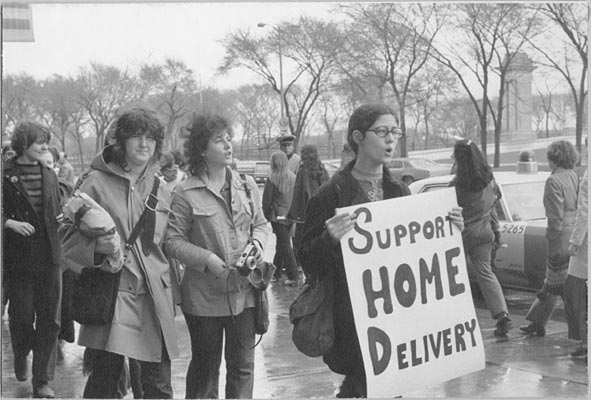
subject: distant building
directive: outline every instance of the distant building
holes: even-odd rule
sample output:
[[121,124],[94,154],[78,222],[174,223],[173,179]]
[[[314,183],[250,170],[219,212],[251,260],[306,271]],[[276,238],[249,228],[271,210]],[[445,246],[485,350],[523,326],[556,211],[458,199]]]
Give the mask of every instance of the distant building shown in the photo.
[[6,3],[2,5],[2,42],[34,42],[33,26],[32,13],[30,4],[18,3]]

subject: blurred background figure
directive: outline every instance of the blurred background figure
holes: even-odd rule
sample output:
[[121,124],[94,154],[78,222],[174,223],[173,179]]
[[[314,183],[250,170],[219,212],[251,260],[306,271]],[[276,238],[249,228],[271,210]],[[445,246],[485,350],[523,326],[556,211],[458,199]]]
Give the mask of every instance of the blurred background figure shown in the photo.
[[64,152],[60,152],[59,157],[57,161],[58,173],[58,178],[71,185],[74,185],[75,181],[75,175],[73,166],[69,163],[67,154]]
[[[578,193],[574,228],[569,241],[568,253],[571,257],[569,262],[568,273],[565,285],[565,294],[564,298],[568,327],[568,339],[580,340],[580,346],[569,355],[575,358],[587,357],[587,331],[588,273],[588,167],[584,173]],[[585,143],[587,148],[587,137]]]
[[172,192],[177,185],[186,177],[184,171],[180,170],[179,166],[176,162],[172,152],[166,152],[161,155],[160,161],[160,173],[166,183],[166,187]]
[[459,206],[463,208],[465,227],[462,236],[465,252],[472,260],[472,271],[475,275],[479,286],[492,317],[497,320],[494,336],[505,337],[512,326],[504,296],[498,280],[491,267],[491,250],[495,237],[491,215],[494,209],[494,204],[498,200],[496,184],[493,178],[492,170],[485,157],[475,143],[470,140],[460,140],[455,143],[453,155],[456,167],[456,175],[450,184],[455,188]]
[[295,136],[291,135],[284,135],[278,139],[280,146],[280,150],[285,153],[288,159],[288,164],[289,168],[294,175],[297,174],[300,167],[301,159],[299,155],[295,151],[294,140],[295,142]]
[[302,238],[303,233],[302,226],[305,220],[305,212],[309,200],[318,190],[323,184],[329,181],[329,175],[319,158],[317,147],[313,145],[304,145],[301,150],[301,166],[297,174],[295,184],[294,193],[290,208],[287,216],[288,220],[295,222],[295,231],[293,245],[295,254],[298,253]]
[[531,335],[544,336],[546,323],[550,319],[559,296],[562,296],[564,302],[564,288],[567,276],[569,261],[568,247],[570,238],[574,228],[579,180],[574,168],[578,158],[578,154],[573,144],[567,141],[561,140],[551,143],[547,150],[547,156],[548,164],[552,172],[546,181],[543,198],[547,221],[546,237],[547,247],[546,277],[543,285],[526,316],[526,320],[531,321],[530,325],[519,327],[524,332]]
[[262,204],[263,212],[265,217],[271,224],[274,233],[276,237],[276,249],[273,261],[277,268],[275,276],[278,280],[281,276],[281,271],[285,268],[287,275],[287,279],[283,284],[293,286],[299,284],[299,273],[297,264],[291,242],[290,232],[291,222],[285,218],[291,206],[293,196],[296,177],[288,166],[288,158],[284,152],[276,152],[272,154],[270,161],[271,171],[265,182]]

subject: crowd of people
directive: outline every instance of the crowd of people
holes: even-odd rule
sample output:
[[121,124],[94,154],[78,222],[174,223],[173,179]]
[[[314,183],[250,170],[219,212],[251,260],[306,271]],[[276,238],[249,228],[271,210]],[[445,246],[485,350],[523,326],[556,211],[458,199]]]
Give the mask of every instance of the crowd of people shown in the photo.
[[[16,380],[28,381],[27,355],[33,353],[32,379],[33,397],[55,398],[51,385],[60,340],[74,341],[73,321],[70,317],[72,287],[81,266],[121,275],[112,321],[101,325],[81,325],[77,343],[85,347],[84,368],[88,375],[83,398],[123,398],[130,385],[135,398],[173,398],[171,362],[178,354],[174,315],[179,305],[190,333],[191,358],[186,375],[186,398],[217,398],[222,354],[226,365],[225,398],[253,398],[257,287],[235,267],[246,247],[252,249],[253,264],[261,265],[268,236],[268,221],[276,238],[274,280],[286,286],[298,286],[309,280],[327,279],[333,285],[335,338],[331,350],[322,358],[332,371],[346,376],[336,397],[367,397],[365,373],[339,241],[356,225],[355,213],[334,214],[337,208],[411,195],[408,187],[390,174],[387,165],[403,135],[394,111],[381,104],[366,104],[355,109],[348,122],[347,145],[353,157],[330,178],[314,145],[305,145],[297,155],[293,135],[279,137],[279,150],[270,156],[271,169],[261,194],[253,178],[233,170],[232,122],[218,114],[195,114],[186,130],[182,151],[164,149],[164,128],[154,112],[143,108],[128,109],[115,120],[103,149],[92,161],[90,167],[74,182],[74,171],[65,154],[50,146],[51,131],[37,122],[21,122],[14,128],[10,147],[3,148],[3,306],[7,301]],[[560,295],[565,304],[570,338],[582,341],[572,356],[587,356],[587,171],[581,182],[573,169],[579,157],[571,142],[559,141],[551,144],[546,153],[552,173],[547,181],[543,199],[548,219],[547,235],[548,251],[546,280],[526,318],[532,323],[520,329],[528,334],[541,336]],[[492,317],[497,320],[494,335],[504,337],[513,326],[504,296],[491,264],[491,253],[501,240],[493,206],[501,197],[490,166],[476,144],[462,139],[454,145],[455,176],[450,185],[455,188],[459,206],[449,210],[448,218],[461,230],[466,254]],[[62,216],[62,209],[74,192],[88,195],[112,217],[115,229],[95,237],[87,235],[76,222]]]

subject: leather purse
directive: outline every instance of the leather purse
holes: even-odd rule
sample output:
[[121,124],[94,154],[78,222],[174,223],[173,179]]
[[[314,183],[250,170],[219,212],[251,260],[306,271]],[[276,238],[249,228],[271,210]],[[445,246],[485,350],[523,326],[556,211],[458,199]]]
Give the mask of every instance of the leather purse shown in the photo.
[[315,285],[309,284],[305,284],[302,290],[289,309],[290,320],[293,325],[292,340],[298,350],[308,356],[313,357],[318,357],[326,354],[331,349],[334,342],[333,299],[332,280],[328,277],[317,280]]

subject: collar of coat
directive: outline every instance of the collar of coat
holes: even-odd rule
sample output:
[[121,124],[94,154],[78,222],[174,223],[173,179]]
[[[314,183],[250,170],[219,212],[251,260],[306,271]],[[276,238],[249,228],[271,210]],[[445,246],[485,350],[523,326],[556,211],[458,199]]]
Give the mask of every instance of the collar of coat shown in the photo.
[[[98,170],[110,174],[119,176],[124,179],[129,180],[125,173],[118,163],[112,161],[113,157],[114,145],[109,145],[102,150],[92,161],[90,167],[91,170]],[[154,161],[150,161],[138,181],[145,178],[147,176],[152,176],[157,172],[159,167],[158,163]]]
[[[180,183],[182,190],[188,190],[202,188],[207,188],[209,180],[207,178],[205,172],[198,175],[193,175],[189,176],[186,180]],[[243,189],[243,183],[240,174],[228,167],[226,167],[226,173],[230,175],[231,181],[231,185],[232,189]]]
[[[349,204],[356,196],[360,187],[356,180],[353,176],[351,172],[355,164],[356,160],[353,160],[343,168],[336,172],[331,180],[331,184],[335,186],[345,204]],[[392,176],[386,165],[383,168],[383,186],[384,199],[387,199],[410,195],[410,191],[407,185],[396,178]]]

